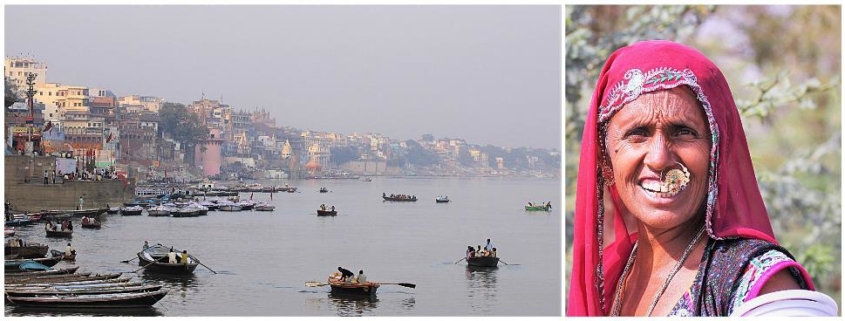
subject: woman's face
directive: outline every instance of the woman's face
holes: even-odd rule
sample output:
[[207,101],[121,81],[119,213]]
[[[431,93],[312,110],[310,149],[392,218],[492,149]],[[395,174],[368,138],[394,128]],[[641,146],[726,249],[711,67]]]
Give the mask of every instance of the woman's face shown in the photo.
[[[706,197],[707,191],[709,158],[711,139],[709,128],[703,110],[687,87],[679,87],[669,90],[662,90],[642,95],[622,108],[610,119],[607,130],[606,151],[613,170],[615,187],[624,206],[635,217],[649,227],[661,229],[676,227],[694,218]],[[661,190],[662,182],[669,170],[685,168],[689,171],[689,183],[679,191]]]

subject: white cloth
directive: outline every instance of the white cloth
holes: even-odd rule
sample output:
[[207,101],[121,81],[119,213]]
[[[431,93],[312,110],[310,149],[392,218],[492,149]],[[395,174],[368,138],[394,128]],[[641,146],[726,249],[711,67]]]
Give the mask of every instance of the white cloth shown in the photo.
[[168,255],[169,263],[173,264],[177,263],[176,254],[175,252],[169,252]]
[[836,302],[829,296],[820,292],[805,290],[785,290],[764,294],[747,301],[741,305],[732,313],[732,317],[743,316],[741,317],[756,316],[837,316],[838,308]]

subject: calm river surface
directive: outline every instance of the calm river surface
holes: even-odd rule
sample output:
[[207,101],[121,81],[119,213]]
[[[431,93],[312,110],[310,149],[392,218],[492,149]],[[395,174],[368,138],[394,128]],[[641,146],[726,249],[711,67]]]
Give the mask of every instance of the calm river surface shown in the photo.
[[[79,272],[111,273],[132,271],[138,268],[137,259],[127,264],[120,261],[135,258],[145,240],[186,249],[218,274],[200,266],[191,277],[163,279],[170,293],[151,309],[139,311],[43,311],[6,307],[6,316],[158,315],[163,316],[558,316],[562,313],[561,185],[560,180],[479,178],[375,178],[370,183],[357,180],[319,180],[285,181],[299,189],[297,193],[277,193],[273,195],[276,212],[211,212],[206,216],[188,218],[108,215],[101,230],[80,229],[79,218],[74,219],[75,230],[72,242],[78,253]],[[357,300],[330,295],[328,287],[305,287],[307,281],[324,281],[339,265],[357,273],[362,268],[370,281],[415,283],[415,289],[394,285],[381,285],[374,300]],[[470,271],[464,262],[453,264],[463,257],[467,246],[484,245],[487,238],[491,239],[502,260],[497,270]],[[33,225],[17,232],[24,240],[48,244],[51,249],[63,250],[67,240],[45,238],[43,225]],[[382,202],[382,192],[415,195],[420,199],[414,203]],[[554,207],[552,213],[524,211],[524,206],[529,202],[551,201]],[[337,207],[337,217],[317,217],[316,208],[323,203]],[[435,204],[434,197],[447,194],[453,201],[445,204]],[[157,280],[161,277],[138,272],[136,279]],[[254,193],[254,200],[269,201],[269,193]],[[327,187],[331,193],[318,193],[321,186]],[[283,181],[267,181],[268,184],[281,185]],[[241,198],[248,198],[250,193],[241,193]],[[55,267],[70,266],[66,261]]]

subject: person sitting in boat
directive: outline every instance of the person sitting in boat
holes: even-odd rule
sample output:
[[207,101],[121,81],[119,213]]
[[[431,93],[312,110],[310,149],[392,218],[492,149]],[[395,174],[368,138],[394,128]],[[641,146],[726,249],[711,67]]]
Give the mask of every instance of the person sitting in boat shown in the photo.
[[169,253],[167,254],[168,258],[168,263],[172,264],[176,264],[177,263],[176,254],[171,246]]
[[67,225],[66,229],[69,231],[72,231],[73,230],[73,226],[71,221],[69,220],[67,221]]
[[535,206],[533,205],[532,202],[528,202],[528,206],[531,207]]
[[326,206],[325,204],[321,204],[320,207],[321,210],[324,211],[326,210]]
[[66,256],[70,256],[75,255],[76,252],[71,245],[71,243],[68,243],[65,250],[65,254]]
[[189,259],[188,261],[189,256],[186,250],[183,250],[182,254],[181,255],[181,263],[187,265],[189,261]]
[[471,245],[469,245],[467,249],[466,254],[467,259],[475,257],[475,253],[476,254],[474,247],[473,249]]
[[143,247],[143,250],[147,250],[149,247],[148,241],[145,240]]
[[333,213],[335,210],[335,206],[331,206],[331,208],[330,208]]
[[493,248],[491,252],[490,256],[494,258],[497,257],[497,249],[495,248]]
[[363,270],[359,270],[359,273],[356,279],[355,278],[355,283],[362,284],[363,284],[367,283],[367,279],[363,272]]
[[341,267],[338,267],[338,271],[342,274],[341,275],[340,281],[343,282],[349,283],[354,276],[354,273],[349,270],[345,269]]

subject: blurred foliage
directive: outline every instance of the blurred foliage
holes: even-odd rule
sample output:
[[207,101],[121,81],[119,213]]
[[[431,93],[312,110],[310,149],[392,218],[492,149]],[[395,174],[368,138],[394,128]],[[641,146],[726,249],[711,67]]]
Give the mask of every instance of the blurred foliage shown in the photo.
[[4,76],[4,103],[5,109],[13,105],[13,104],[21,99],[17,93],[17,87],[16,83],[9,78]]
[[841,95],[840,88],[841,52],[840,6],[714,6],[682,5],[678,6],[566,6],[566,69],[565,144],[566,231],[567,257],[570,257],[578,163],[583,126],[591,95],[604,61],[616,49],[641,40],[662,39],[677,41],[699,49],[718,65],[727,78],[742,117],[760,188],[779,241],[806,267],[821,290],[829,294],[839,291],[841,256]]

